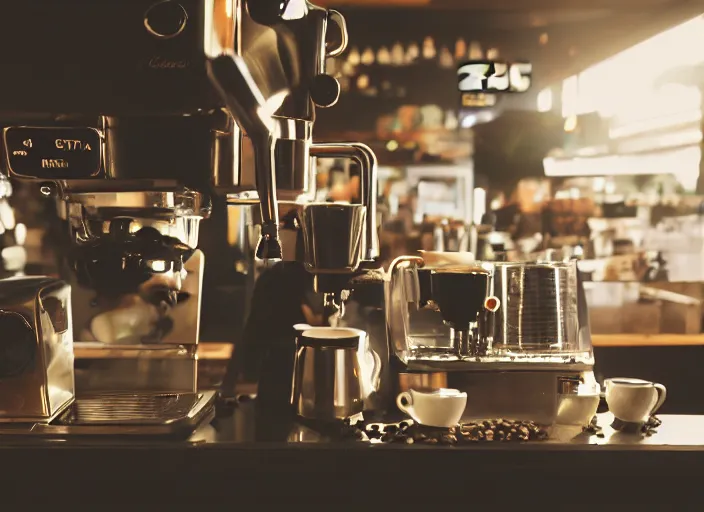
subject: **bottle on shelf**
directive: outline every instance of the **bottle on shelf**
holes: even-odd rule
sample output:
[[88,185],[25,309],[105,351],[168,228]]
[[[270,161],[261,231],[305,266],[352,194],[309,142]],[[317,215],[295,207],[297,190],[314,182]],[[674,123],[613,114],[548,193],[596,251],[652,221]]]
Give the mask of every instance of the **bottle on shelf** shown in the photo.
[[347,61],[350,65],[355,66],[359,65],[361,61],[361,56],[357,47],[353,46],[350,50],[349,55],[348,53]]
[[408,47],[405,57],[405,63],[408,65],[413,64],[417,60],[420,55],[420,48],[416,42],[412,42]]
[[371,47],[367,47],[364,51],[361,56],[361,63],[365,65],[372,65],[375,61],[375,57],[374,52]]
[[424,39],[422,53],[423,58],[429,60],[435,58],[437,54],[435,43],[432,37],[429,36]]
[[402,45],[400,42],[396,42],[393,46],[391,52],[391,64],[395,66],[400,66],[404,65],[405,61],[405,53]]
[[469,46],[468,58],[471,60],[479,60],[483,59],[483,52],[481,46],[478,41],[472,41]]
[[468,54],[468,50],[466,41],[461,37],[455,42],[455,51],[454,55],[456,60],[461,60],[465,59]]
[[377,53],[376,60],[378,64],[383,65],[389,65],[391,62],[391,55],[389,51],[386,46],[382,46]]
[[441,48],[439,60],[440,67],[448,69],[454,67],[454,59],[451,53],[447,47],[445,45]]

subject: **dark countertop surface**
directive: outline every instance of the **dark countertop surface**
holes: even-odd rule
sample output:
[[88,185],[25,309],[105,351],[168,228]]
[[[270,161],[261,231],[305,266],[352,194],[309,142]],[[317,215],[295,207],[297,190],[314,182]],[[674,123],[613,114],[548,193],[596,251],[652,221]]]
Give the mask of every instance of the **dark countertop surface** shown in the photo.
[[0,501],[25,505],[32,503],[50,504],[69,491],[80,497],[80,506],[105,508],[105,504],[157,503],[163,505],[211,504],[217,508],[238,503],[256,503],[257,507],[306,503],[345,509],[361,506],[373,510],[384,505],[491,502],[544,503],[546,498],[558,509],[565,505],[615,505],[645,503],[662,511],[662,505],[696,501],[704,496],[701,476],[704,471],[704,416],[661,415],[662,424],[651,437],[612,431],[610,413],[598,415],[603,437],[567,430],[553,432],[552,440],[521,443],[481,443],[451,446],[394,444],[331,440],[310,429],[284,421],[261,420],[254,402],[242,403],[233,413],[201,427],[186,441],[142,440],[90,440],[86,439],[24,440],[9,436],[0,436]]

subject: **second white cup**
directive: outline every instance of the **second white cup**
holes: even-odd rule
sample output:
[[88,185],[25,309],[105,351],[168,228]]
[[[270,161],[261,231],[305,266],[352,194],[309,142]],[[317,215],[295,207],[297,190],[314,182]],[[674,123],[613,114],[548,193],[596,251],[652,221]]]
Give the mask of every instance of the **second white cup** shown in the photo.
[[664,385],[640,379],[626,378],[614,378],[605,380],[605,396],[609,409],[613,413],[614,417],[624,422],[635,423],[644,423],[661,407],[666,398],[666,389]]
[[441,388],[433,391],[417,391],[412,389],[399,394],[396,401],[399,409],[407,414],[417,423],[428,426],[449,428],[458,424],[465,409],[467,401],[467,394],[456,389]]

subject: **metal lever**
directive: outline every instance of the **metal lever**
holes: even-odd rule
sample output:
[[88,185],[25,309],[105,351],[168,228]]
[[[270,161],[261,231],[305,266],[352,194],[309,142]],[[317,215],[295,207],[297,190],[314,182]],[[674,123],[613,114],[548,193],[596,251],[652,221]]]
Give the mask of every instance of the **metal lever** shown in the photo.
[[255,154],[256,187],[258,192],[262,217],[261,234],[256,253],[258,259],[282,259],[282,250],[278,234],[278,209],[276,193],[275,164],[275,145],[280,136],[279,122],[272,115],[279,107],[288,91],[277,94],[266,100],[251,76],[244,60],[240,57],[228,52],[207,61],[208,76],[225,102],[228,110],[242,130],[246,132],[251,139]]

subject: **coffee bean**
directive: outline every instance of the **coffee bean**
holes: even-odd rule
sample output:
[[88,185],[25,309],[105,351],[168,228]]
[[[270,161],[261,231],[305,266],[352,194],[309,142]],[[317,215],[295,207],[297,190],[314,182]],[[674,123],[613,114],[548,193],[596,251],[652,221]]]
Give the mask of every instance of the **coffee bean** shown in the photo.
[[[496,435],[496,439],[499,441],[503,441],[508,438],[504,431],[498,431]],[[512,435],[509,432],[508,436]]]
[[389,425],[385,427],[384,431],[388,433],[394,433],[398,431],[398,427],[395,425]]
[[406,440],[406,444],[414,444],[414,439],[412,438],[407,438]]
[[487,441],[493,441],[494,439],[494,433],[492,430],[489,430],[485,431],[485,437]]

